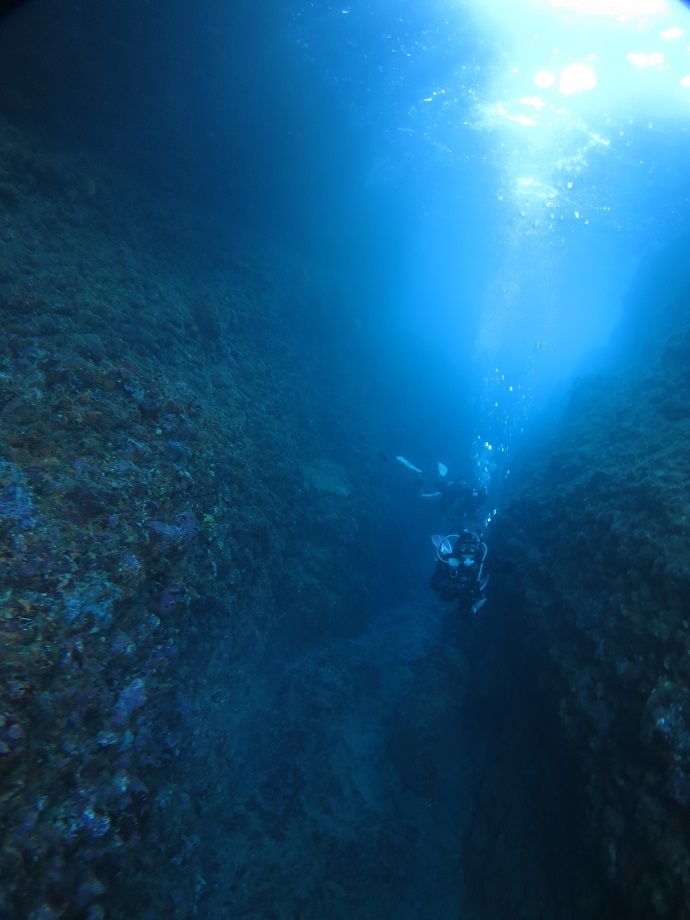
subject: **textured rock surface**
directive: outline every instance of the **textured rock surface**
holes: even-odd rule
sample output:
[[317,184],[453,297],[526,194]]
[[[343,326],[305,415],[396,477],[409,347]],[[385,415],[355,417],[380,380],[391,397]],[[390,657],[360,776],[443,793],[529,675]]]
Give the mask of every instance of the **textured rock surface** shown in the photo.
[[[354,468],[352,429],[357,428],[357,451],[366,441],[367,418],[353,419],[349,406],[358,402],[335,356],[307,348],[321,315],[334,316],[327,288],[310,269],[239,232],[215,240],[209,227],[191,228],[173,202],[159,202],[80,155],[54,150],[3,121],[0,125],[0,561],[2,572],[0,703],[0,914],[20,917],[99,916],[103,899],[115,917],[145,891],[164,890],[169,859],[184,867],[195,847],[186,811],[162,779],[195,738],[188,701],[211,642],[225,649],[223,668],[211,680],[257,657],[275,624],[288,620],[293,632],[348,630],[376,589],[380,491]],[[196,896],[194,874],[181,872],[172,900],[179,916],[190,916]],[[127,871],[127,886],[114,884],[121,869]]]
[[580,770],[583,830],[630,917],[677,917],[690,915],[690,576],[690,397],[687,384],[690,361],[690,333],[686,330],[669,343],[653,371],[642,377],[591,380],[578,386],[564,423],[554,440],[529,457],[515,475],[516,486],[493,533],[495,553],[510,571],[503,590],[512,593],[525,663],[542,671],[543,695],[557,706],[562,735]]

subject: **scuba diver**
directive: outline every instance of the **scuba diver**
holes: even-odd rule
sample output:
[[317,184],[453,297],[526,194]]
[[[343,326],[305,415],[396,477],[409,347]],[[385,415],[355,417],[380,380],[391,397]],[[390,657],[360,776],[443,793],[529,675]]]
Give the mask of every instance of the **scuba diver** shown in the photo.
[[476,614],[486,601],[484,590],[488,581],[488,575],[484,575],[483,568],[487,553],[487,547],[479,533],[465,529],[460,533],[454,533],[444,536],[436,534],[431,537],[436,549],[436,567],[429,584],[446,601],[457,601],[461,615],[468,616]]
[[424,491],[423,472],[413,465],[402,456],[397,456],[396,460],[416,474],[420,489],[420,498],[426,501],[438,503],[442,511],[456,521],[474,518],[488,495],[483,487],[474,487],[462,480],[448,480],[448,469],[443,463],[439,462],[434,491]]
[[430,587],[446,601],[457,601],[461,615],[470,616],[477,613],[487,600],[483,592],[489,579],[483,570],[488,549],[479,530],[473,524],[477,521],[479,512],[487,497],[486,490],[482,486],[474,487],[464,481],[448,480],[448,468],[442,463],[438,462],[438,471],[434,491],[425,491],[422,471],[400,455],[395,459],[414,473],[419,484],[420,496],[423,500],[438,503],[441,509],[455,522],[464,522],[457,525],[457,530],[444,536],[437,534],[432,537],[436,552],[436,568],[430,580]]

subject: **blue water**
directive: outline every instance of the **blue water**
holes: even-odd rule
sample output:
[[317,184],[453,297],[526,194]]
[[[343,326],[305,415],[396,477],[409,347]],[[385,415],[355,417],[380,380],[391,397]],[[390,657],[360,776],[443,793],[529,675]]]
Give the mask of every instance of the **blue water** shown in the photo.
[[[582,815],[582,776],[568,749],[567,699],[577,696],[597,732],[610,735],[607,679],[576,664],[580,630],[598,663],[607,657],[603,600],[579,602],[575,633],[549,638],[529,615],[547,594],[542,547],[510,549],[511,534],[529,533],[531,481],[547,548],[558,536],[547,498],[580,474],[576,462],[538,468],[534,456],[548,460],[574,390],[594,420],[609,393],[650,373],[666,340],[686,322],[690,99],[690,9],[672,0],[627,5],[429,0],[125,2],[32,0],[0,18],[0,336],[0,558],[3,653],[0,701],[0,918],[121,918],[537,918],[628,917],[631,869],[607,836],[603,858]],[[442,602],[427,585],[437,559],[429,536],[467,527],[484,533],[490,573],[486,604],[475,616]],[[437,464],[487,498],[468,511],[419,496],[438,489]],[[654,706],[685,707],[684,682],[649,697],[659,672],[674,676],[665,645],[656,672],[637,676]],[[550,684],[531,656],[551,642],[563,652],[561,683]],[[602,821],[614,841],[623,841],[624,809],[616,804],[630,767]],[[682,441],[684,404],[682,395],[656,394]],[[572,533],[588,542],[579,508],[562,502]],[[672,800],[684,808],[684,759],[677,755]],[[659,916],[684,916],[678,900],[662,909],[659,893],[648,895]],[[492,558],[492,535],[511,499],[514,503]],[[682,522],[673,545],[683,554]]]

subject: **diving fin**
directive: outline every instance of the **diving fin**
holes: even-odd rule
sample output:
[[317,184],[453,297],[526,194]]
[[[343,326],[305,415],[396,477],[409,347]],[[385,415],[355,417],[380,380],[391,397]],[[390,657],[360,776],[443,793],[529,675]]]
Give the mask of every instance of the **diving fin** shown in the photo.
[[409,469],[418,474],[422,474],[422,471],[413,465],[407,460],[401,456],[396,456],[396,460]]
[[431,539],[438,552],[444,555],[450,555],[452,552],[454,547],[455,541],[451,542],[451,537],[456,535],[445,536],[438,534],[433,534]]

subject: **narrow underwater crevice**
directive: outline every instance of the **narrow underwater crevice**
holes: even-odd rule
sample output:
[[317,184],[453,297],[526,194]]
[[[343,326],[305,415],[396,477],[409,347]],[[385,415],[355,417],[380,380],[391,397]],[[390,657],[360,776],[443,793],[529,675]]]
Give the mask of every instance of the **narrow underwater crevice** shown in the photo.
[[557,702],[548,692],[548,682],[544,680],[545,661],[541,657],[513,596],[494,585],[494,592],[482,615],[468,625],[449,621],[450,640],[456,643],[468,663],[469,673],[462,709],[462,737],[472,769],[473,813],[462,842],[459,870],[465,880],[471,917],[492,918],[518,917],[552,920],[598,920],[603,916],[623,919],[626,914],[602,872],[595,853],[587,840],[581,816],[584,778],[560,737]]

